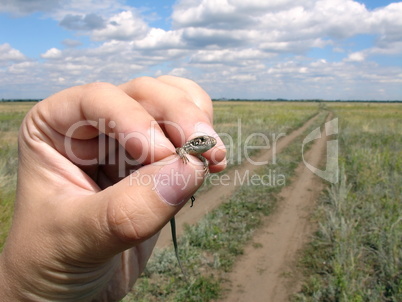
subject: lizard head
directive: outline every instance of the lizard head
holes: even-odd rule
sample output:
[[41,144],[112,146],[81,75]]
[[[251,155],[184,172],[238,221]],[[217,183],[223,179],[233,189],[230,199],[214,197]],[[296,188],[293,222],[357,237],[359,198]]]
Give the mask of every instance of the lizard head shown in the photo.
[[215,146],[217,142],[216,139],[210,136],[205,135],[203,136],[199,136],[189,141],[190,145],[191,151],[196,153],[201,154],[207,151]]

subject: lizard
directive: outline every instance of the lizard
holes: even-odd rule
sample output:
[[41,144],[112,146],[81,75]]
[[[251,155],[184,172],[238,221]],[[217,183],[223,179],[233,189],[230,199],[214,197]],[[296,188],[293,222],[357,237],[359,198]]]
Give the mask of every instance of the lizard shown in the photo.
[[[209,165],[208,161],[202,154],[215,146],[217,142],[216,139],[210,136],[205,135],[196,137],[188,141],[180,148],[176,148],[176,152],[182,160],[184,164],[187,164],[189,160],[187,156],[188,154],[193,155],[200,159],[204,165],[204,170],[207,176],[209,173]],[[175,253],[180,269],[182,273],[187,279],[187,275],[186,275],[182,266],[178,252],[177,238],[176,233],[176,223],[174,215],[170,221],[171,231],[172,237]],[[191,198],[191,208],[195,200],[194,195]]]

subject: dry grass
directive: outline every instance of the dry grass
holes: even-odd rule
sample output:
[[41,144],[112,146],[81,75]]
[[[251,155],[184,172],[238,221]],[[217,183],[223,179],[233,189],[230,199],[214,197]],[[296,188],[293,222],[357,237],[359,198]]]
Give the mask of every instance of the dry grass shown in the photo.
[[402,161],[402,135],[401,131],[402,117],[402,104],[357,104],[334,104],[330,106],[338,116],[340,121],[340,130],[339,137],[341,154],[340,161],[344,169],[340,183],[329,188],[328,193],[323,197],[322,204],[317,215],[321,227],[304,258],[304,266],[307,270],[308,279],[304,286],[303,291],[298,297],[297,301],[356,301],[391,302],[402,301]]
[[21,102],[16,103],[8,102],[6,103],[0,103],[0,251],[1,251],[10,227],[13,210],[13,206],[15,195],[15,191],[17,175],[18,155],[17,148],[18,130],[22,120],[25,115],[36,103],[30,102]]

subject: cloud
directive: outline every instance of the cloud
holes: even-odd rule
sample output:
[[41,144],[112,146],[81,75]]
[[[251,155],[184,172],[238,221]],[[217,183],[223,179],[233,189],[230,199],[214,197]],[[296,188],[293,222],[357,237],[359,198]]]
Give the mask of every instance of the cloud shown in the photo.
[[60,50],[56,48],[51,48],[43,54],[41,54],[41,57],[45,59],[58,59],[62,58],[62,54],[61,50]]
[[23,75],[25,75],[26,72],[31,72],[32,69],[39,65],[35,62],[30,62],[26,61],[24,62],[16,63],[11,65],[8,69],[9,72],[14,75],[18,74]]
[[[239,13],[234,6],[228,4],[227,0],[205,0],[198,3],[198,5],[189,6],[182,3],[176,6],[172,16],[174,26],[179,28],[182,27],[200,27],[200,26],[208,28],[227,28],[234,25],[237,28],[248,21],[251,18],[246,15]],[[181,1],[185,3],[189,1]]]
[[60,0],[37,0],[33,1],[29,0],[6,0],[1,2],[0,8],[0,12],[4,12],[13,14],[19,16],[29,14],[36,12],[49,12],[53,11],[58,7],[59,7],[62,1]]
[[222,47],[249,47],[253,45],[267,51],[296,53],[307,50],[312,47],[323,47],[335,40],[340,40],[352,37],[359,34],[373,34],[389,37],[393,40],[400,39],[402,35],[401,25],[402,3],[393,3],[386,7],[369,12],[364,5],[355,1],[349,0],[295,1],[284,0],[272,1],[209,0],[199,1],[184,0],[178,2],[172,15],[174,29],[183,29],[183,38],[193,45],[200,47],[211,45]]
[[248,48],[250,49],[237,50],[239,51],[227,49],[217,50],[201,50],[199,51],[191,57],[191,62],[196,63],[221,64],[227,62],[237,65],[242,62],[258,61],[259,62],[267,58],[271,57],[271,55],[256,49]]
[[95,14],[79,15],[77,15],[67,14],[59,23],[61,26],[71,30],[83,30],[87,31],[90,30],[101,29],[105,27],[105,21],[102,17]]
[[17,62],[27,60],[26,56],[25,56],[18,50],[11,47],[8,43],[3,43],[5,44],[0,44],[0,65],[2,61],[3,63],[7,62]]
[[89,14],[93,14],[107,18],[114,14],[126,9],[127,7],[124,0],[84,0],[86,1],[78,0],[27,0],[3,0],[0,6],[0,12],[12,14],[16,16],[22,16],[32,14],[38,12],[46,17],[51,18],[57,21],[60,21],[64,19],[66,15],[80,16],[84,16]]
[[[401,95],[402,76],[400,68],[392,67],[381,67],[369,62],[362,62],[358,64],[351,64],[347,62],[328,62],[324,60],[308,61],[284,60],[265,68],[253,71],[253,69],[245,70],[241,67],[233,67],[226,69],[217,69],[212,66],[205,68],[205,72],[197,80],[211,95],[219,97],[237,98],[241,95],[246,95],[250,98],[278,98],[299,99],[320,98],[332,100],[337,99],[384,99],[384,94],[378,92],[386,86],[389,90],[386,99],[400,99]],[[224,89],[229,86],[230,90]]]
[[76,47],[82,45],[82,42],[78,40],[70,39],[66,39],[62,41],[62,44],[66,46],[67,47]]
[[39,12],[46,17],[59,21],[59,25],[69,30],[76,31],[83,31],[96,41],[120,40],[126,41],[143,38],[149,30],[148,26],[141,16],[134,7],[130,7],[126,5],[124,0],[68,0],[64,1],[56,0],[40,0],[36,1],[26,0],[17,0],[13,1],[7,0],[5,4],[0,5],[0,12],[12,13],[17,16],[20,16]]
[[171,75],[179,77],[191,77],[191,72],[184,68],[175,68],[168,73],[170,75]]
[[130,41],[142,38],[148,33],[149,29],[146,23],[142,19],[139,14],[132,11],[123,11],[113,16],[108,19],[104,28],[100,29],[95,29],[92,33],[92,38],[97,41],[113,40]]
[[239,30],[240,31],[233,31],[221,29],[197,28],[191,27],[183,30],[183,37],[184,41],[188,43],[189,46],[199,48],[203,48],[209,46],[215,46],[223,48],[230,47],[235,47],[243,45],[247,43],[247,38],[248,32]]
[[361,62],[365,60],[365,54],[362,52],[355,52],[350,54],[349,54],[348,58],[344,61],[357,62]]
[[[393,3],[385,7],[370,11],[360,2],[349,0],[279,0],[271,1],[249,0],[180,0],[174,5],[171,17],[172,28],[166,29],[152,27],[139,9],[127,6],[123,1],[89,0],[70,0],[59,2],[46,12],[64,27],[80,35],[85,35],[95,41],[91,46],[73,48],[81,43],[76,40],[64,40],[65,49],[53,47],[42,53],[40,60],[29,59],[6,43],[0,46],[0,72],[0,79],[7,76],[7,72],[18,75],[18,83],[39,81],[43,89],[51,93],[63,88],[95,81],[105,81],[117,84],[141,75],[151,75],[172,74],[192,78],[201,84],[213,97],[288,98],[356,98],[360,95],[369,95],[373,98],[385,96],[378,91],[385,89],[389,95],[401,96],[402,68],[382,66],[375,60],[380,56],[392,56],[399,59],[402,52],[402,3]],[[369,35],[374,44],[363,49],[352,47],[355,35]],[[0,91],[5,88],[4,80],[0,80]],[[311,50],[319,50],[312,57]],[[38,5],[47,1],[38,1]]]
[[141,49],[151,49],[155,50],[166,49],[170,49],[185,48],[184,42],[182,38],[182,30],[170,31],[166,31],[162,29],[158,28],[152,28],[143,39],[138,40],[134,42],[134,48]]

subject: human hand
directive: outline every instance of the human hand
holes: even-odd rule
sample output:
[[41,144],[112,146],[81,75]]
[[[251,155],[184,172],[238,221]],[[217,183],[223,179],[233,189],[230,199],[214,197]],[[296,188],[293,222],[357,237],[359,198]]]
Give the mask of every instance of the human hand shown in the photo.
[[[117,87],[109,84],[97,83],[68,89],[54,95],[36,105],[27,115],[22,124],[19,137],[19,174],[15,210],[12,227],[0,259],[0,301],[55,301],[60,300],[83,301],[116,301],[125,296],[144,268],[155,244],[159,230],[176,214],[203,182],[203,166],[195,161],[185,165],[174,154],[174,146],[180,146],[190,138],[199,134],[216,135],[212,128],[212,106],[208,95],[196,84],[188,80],[167,76],[156,79],[140,78]],[[225,149],[219,138],[217,146],[204,155],[211,161],[210,172],[217,172],[225,167]]]

